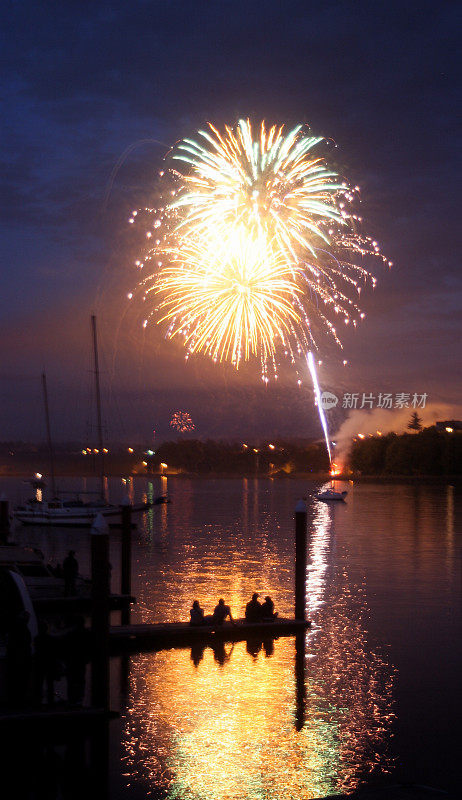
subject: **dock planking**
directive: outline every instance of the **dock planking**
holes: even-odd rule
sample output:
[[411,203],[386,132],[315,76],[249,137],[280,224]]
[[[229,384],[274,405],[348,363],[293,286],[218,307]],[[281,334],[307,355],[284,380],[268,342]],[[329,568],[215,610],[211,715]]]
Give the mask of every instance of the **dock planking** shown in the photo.
[[180,648],[186,648],[197,643],[207,644],[215,641],[234,642],[252,639],[263,640],[299,634],[312,625],[309,621],[286,618],[279,618],[273,621],[250,623],[243,619],[237,620],[235,625],[227,621],[222,626],[192,626],[186,622],[163,623],[153,624],[135,624],[110,627],[110,648],[112,653],[131,652]]
[[[92,606],[92,596],[77,596],[57,597],[39,597],[33,599],[33,604],[35,609],[39,614],[45,612],[62,613],[87,613],[91,612]],[[130,595],[116,594],[111,594],[109,597],[109,611],[117,611],[129,607],[133,604],[136,604],[136,598]]]
[[33,709],[11,710],[0,710],[0,732],[7,732],[10,738],[13,732],[20,732],[22,737],[27,730],[27,736],[31,737],[46,732],[62,734],[69,732],[84,731],[90,729],[98,722],[118,717],[116,712],[109,712],[105,709],[85,707],[64,706],[51,706]]

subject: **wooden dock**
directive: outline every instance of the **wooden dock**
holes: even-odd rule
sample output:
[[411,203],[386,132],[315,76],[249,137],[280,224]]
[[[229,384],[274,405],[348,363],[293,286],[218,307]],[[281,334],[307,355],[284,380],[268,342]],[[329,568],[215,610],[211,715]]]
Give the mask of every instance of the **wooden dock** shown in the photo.
[[206,645],[217,641],[228,642],[234,642],[255,639],[260,641],[299,634],[309,627],[312,623],[306,621],[286,618],[279,618],[273,621],[267,622],[250,623],[243,619],[237,620],[235,625],[227,621],[222,626],[192,626],[185,622],[153,624],[135,624],[110,627],[110,645],[111,653],[134,652],[179,648],[186,648],[199,643]]
[[14,710],[4,709],[0,711],[0,733],[7,733],[10,738],[13,732],[23,735],[25,730],[30,737],[46,732],[63,734],[67,732],[84,731],[88,730],[98,722],[117,717],[117,713],[98,708],[61,706],[57,705],[34,709]]
[[[91,595],[75,595],[77,596],[57,597],[43,597],[33,598],[33,604],[35,609],[38,614],[49,613],[57,614],[62,613],[73,613],[90,614],[92,607],[92,599]],[[131,595],[117,594],[111,594],[109,597],[109,611],[117,611],[128,608],[133,604],[136,604],[136,598]]]

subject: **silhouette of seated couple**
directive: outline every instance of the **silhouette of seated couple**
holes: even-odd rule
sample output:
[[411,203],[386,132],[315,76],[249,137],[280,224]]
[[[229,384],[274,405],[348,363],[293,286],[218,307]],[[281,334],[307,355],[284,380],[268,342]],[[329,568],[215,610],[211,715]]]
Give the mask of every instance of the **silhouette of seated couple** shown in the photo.
[[[229,617],[231,624],[236,625],[231,612],[230,606],[225,604],[224,598],[220,598],[212,615],[205,615],[203,610],[200,605],[198,600],[194,600],[190,613],[190,625],[194,626],[209,625],[223,625],[224,621]],[[245,613],[245,618],[247,622],[254,622],[271,621],[277,617],[277,613],[274,613],[274,604],[271,598],[267,596],[263,604],[258,601],[259,593],[253,593],[251,601],[247,602]]]
[[246,604],[245,617],[246,621],[251,622],[271,621],[277,617],[277,613],[274,612],[274,603],[270,596],[266,596],[263,603],[260,603],[258,599],[259,595],[258,593],[254,593],[251,600]]
[[213,614],[209,615],[204,615],[204,611],[201,607],[198,600],[194,600],[192,608],[190,610],[190,624],[193,626],[208,625],[222,625],[228,616],[233,626],[235,623],[229,605],[226,605],[224,599],[220,598],[214,610]]

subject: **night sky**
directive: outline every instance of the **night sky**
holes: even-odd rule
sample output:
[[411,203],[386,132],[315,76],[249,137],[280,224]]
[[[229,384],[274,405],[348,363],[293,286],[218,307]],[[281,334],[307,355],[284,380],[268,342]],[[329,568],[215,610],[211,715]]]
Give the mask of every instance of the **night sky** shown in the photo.
[[343,338],[349,367],[343,368],[339,357],[322,365],[322,386],[336,392],[428,392],[429,400],[459,415],[462,280],[459,271],[460,124],[456,118],[459,106],[460,42],[460,4],[453,2],[335,2],[227,0],[100,2],[7,2],[2,3],[2,98],[1,185],[2,212],[1,375],[2,439],[43,439],[38,375],[47,370],[54,431],[58,439],[80,439],[86,432],[91,415],[89,314],[96,312],[100,329],[106,425],[109,439],[125,439],[167,435],[169,415],[178,408],[191,412],[199,436],[310,435],[318,429],[307,385],[300,390],[288,371],[278,385],[260,386],[258,366],[235,374],[232,367],[217,367],[199,356],[186,364],[178,344],[164,341],[158,327],[143,331],[132,313],[127,313],[127,293],[138,280],[133,264],[139,239],[127,221],[131,210],[149,203],[156,175],[168,146],[210,120],[219,126],[247,116],[272,122],[307,122],[315,132],[335,140],[344,175],[362,187],[362,212],[369,230],[395,265],[391,271],[377,266],[377,290],[362,294],[361,303],[367,315],[361,327]]

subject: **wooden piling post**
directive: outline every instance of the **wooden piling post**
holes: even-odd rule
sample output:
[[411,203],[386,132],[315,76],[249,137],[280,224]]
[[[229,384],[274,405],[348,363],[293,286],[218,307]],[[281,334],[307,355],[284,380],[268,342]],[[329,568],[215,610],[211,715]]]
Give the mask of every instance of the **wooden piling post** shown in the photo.
[[[121,540],[121,595],[131,595],[131,529],[132,509],[129,498],[126,497],[121,506],[122,527]],[[123,606],[121,613],[121,622],[124,626],[130,624],[130,605],[128,604]]]
[[1,494],[0,501],[0,540],[4,542],[7,541],[10,523],[9,516],[9,502],[4,493]]
[[301,498],[298,502],[295,509],[295,618],[298,620],[305,620],[306,616],[306,583],[307,561],[307,511],[305,502]]
[[91,554],[92,614],[91,618],[92,638],[91,700],[93,707],[109,709],[109,604],[110,582],[109,545],[108,524],[100,513],[94,521],[91,533]]

